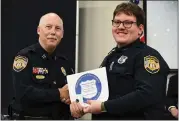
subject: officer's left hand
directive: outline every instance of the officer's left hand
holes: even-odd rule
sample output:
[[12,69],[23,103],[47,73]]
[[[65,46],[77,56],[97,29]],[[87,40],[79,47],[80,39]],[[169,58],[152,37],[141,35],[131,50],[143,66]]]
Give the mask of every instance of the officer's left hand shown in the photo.
[[90,105],[88,106],[83,108],[84,113],[90,113],[97,114],[101,113],[101,104],[102,102],[101,101],[93,100],[89,100],[86,102]]

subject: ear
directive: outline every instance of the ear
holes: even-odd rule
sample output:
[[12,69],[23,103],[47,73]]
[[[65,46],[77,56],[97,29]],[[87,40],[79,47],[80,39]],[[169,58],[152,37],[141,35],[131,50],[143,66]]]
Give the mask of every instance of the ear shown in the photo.
[[60,38],[63,38],[64,34],[64,29],[62,32],[62,37]]
[[138,28],[139,28],[139,35],[141,35],[143,33],[144,29],[144,25],[140,24]]
[[37,29],[37,33],[39,36],[40,32],[40,27],[38,25]]

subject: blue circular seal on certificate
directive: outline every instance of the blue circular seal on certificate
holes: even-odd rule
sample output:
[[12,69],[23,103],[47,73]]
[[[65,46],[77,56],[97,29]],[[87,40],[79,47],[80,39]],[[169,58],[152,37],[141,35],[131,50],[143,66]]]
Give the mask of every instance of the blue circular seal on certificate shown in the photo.
[[99,79],[96,75],[89,73],[82,75],[77,81],[76,85],[75,86],[75,90],[77,95],[81,95],[83,99],[83,102],[86,103],[88,99],[89,100],[94,100],[98,99],[99,95],[100,97],[102,86],[101,88],[101,83]]

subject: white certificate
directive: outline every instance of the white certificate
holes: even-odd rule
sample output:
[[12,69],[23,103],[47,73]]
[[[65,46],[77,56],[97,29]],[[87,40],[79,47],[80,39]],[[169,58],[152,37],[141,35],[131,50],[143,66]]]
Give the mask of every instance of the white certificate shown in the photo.
[[88,99],[89,100],[96,100],[105,101],[107,100],[109,96],[108,83],[106,71],[106,67],[102,67],[104,68],[100,68],[88,71],[83,72],[70,75],[67,76],[67,80],[70,96],[71,102],[76,101],[77,98],[81,104],[85,106]]

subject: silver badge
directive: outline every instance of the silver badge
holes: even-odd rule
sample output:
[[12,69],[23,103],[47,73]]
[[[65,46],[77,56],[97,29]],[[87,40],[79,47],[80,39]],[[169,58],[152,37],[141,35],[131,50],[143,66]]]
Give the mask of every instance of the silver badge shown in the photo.
[[122,64],[129,58],[127,56],[122,55],[118,60],[119,65],[120,64]]

